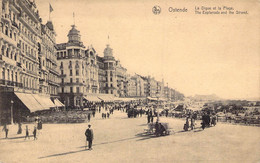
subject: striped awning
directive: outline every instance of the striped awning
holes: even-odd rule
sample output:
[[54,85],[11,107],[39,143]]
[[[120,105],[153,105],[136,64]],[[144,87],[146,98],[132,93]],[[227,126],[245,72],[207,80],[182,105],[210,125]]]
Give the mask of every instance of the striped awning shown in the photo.
[[99,99],[97,95],[86,95],[88,96],[84,96],[84,99],[88,100],[86,101],[95,102],[101,102],[101,100]]
[[28,109],[32,112],[38,111],[40,110],[44,110],[47,108],[45,108],[34,98],[32,94],[25,93],[21,93],[15,92],[15,94]]
[[65,105],[58,100],[59,99],[54,99],[54,104],[58,107],[64,107]]
[[36,94],[32,94],[32,96],[36,99],[39,104],[40,102],[40,106],[41,105],[46,109],[52,108],[53,106],[53,108],[57,106],[51,101],[51,99],[49,97]]

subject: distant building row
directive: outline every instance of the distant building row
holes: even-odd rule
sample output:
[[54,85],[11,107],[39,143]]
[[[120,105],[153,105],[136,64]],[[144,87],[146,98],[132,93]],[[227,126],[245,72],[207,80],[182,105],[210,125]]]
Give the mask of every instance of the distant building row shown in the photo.
[[90,44],[87,48],[81,40],[80,31],[77,30],[74,24],[68,34],[68,41],[60,44],[56,44],[56,35],[52,21],[43,24],[36,6],[35,1],[27,0],[2,0],[0,4],[0,14],[1,18],[0,27],[0,115],[10,115],[10,107],[14,109],[14,117],[18,115],[24,107],[32,111],[44,109],[59,105],[54,102],[58,99],[67,106],[75,107],[76,106],[84,107],[87,101],[86,96],[94,96],[98,94],[108,94],[120,97],[139,97],[164,98],[170,100],[178,100],[184,96],[180,93],[164,85],[164,81],[160,82],[149,76],[147,77],[136,75],[132,76],[127,73],[127,69],[122,66],[119,60],[114,59],[113,50],[108,44],[104,51],[104,57],[99,56],[94,48]]

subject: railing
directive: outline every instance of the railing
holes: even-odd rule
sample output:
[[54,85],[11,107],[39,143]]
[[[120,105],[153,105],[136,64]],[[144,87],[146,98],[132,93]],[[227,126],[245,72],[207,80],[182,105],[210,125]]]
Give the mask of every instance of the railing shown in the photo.
[[16,26],[14,27],[18,28],[18,26],[16,22],[15,21],[11,21],[13,26]]
[[21,87],[19,88],[23,87],[23,84],[21,83],[16,82],[12,81],[11,81],[0,79],[0,85],[14,86],[19,87]]
[[17,66],[21,68],[22,68],[21,63],[17,62],[16,61]]

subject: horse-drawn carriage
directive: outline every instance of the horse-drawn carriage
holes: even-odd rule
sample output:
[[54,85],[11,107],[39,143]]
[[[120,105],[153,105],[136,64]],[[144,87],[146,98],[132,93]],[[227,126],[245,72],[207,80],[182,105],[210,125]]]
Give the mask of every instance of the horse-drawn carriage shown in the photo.
[[151,134],[153,134],[157,136],[169,135],[171,131],[168,123],[163,123],[158,122],[154,123],[150,123],[149,122],[148,127],[149,128],[145,129],[146,133]]

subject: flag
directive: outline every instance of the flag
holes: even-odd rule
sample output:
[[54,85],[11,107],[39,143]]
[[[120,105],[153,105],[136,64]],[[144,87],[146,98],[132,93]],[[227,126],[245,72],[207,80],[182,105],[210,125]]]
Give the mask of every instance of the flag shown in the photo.
[[50,3],[49,6],[50,14],[53,10],[53,9]]

